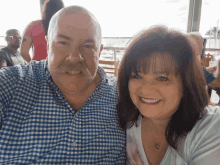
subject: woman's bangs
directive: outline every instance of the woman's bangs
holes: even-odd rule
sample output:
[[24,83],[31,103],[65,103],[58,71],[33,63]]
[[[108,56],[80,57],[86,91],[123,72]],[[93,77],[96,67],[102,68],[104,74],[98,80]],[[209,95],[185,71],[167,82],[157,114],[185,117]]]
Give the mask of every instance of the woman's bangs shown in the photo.
[[158,52],[159,53],[154,53],[141,59],[137,61],[137,70],[138,72],[142,72],[146,74],[151,73],[159,73],[168,75],[171,74],[177,75],[179,72],[179,68],[177,64],[171,55],[170,55],[166,53],[162,53]]

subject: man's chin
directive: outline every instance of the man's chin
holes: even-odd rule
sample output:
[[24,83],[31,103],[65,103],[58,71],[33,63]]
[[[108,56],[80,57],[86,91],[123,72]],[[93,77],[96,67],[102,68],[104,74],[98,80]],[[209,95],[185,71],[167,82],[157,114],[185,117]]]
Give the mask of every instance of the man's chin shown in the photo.
[[21,45],[12,45],[13,48],[18,49],[20,46]]
[[74,95],[79,94],[86,90],[88,88],[86,87],[88,86],[84,85],[81,84],[80,86],[70,85],[70,86],[65,88],[65,93],[68,93],[70,95]]

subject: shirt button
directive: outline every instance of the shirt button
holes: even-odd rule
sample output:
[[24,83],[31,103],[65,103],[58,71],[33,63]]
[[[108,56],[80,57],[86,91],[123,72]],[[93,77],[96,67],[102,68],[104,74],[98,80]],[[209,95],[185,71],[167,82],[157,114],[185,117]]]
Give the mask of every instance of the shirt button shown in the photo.
[[76,146],[78,144],[75,142],[74,141],[73,146]]

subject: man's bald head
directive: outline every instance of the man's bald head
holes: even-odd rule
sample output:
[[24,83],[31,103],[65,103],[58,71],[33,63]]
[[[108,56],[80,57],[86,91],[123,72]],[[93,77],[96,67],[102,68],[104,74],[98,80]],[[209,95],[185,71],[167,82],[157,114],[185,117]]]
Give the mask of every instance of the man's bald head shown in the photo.
[[199,55],[202,55],[203,46],[203,42],[204,40],[200,33],[198,32],[191,32],[187,34],[190,38],[192,38],[195,43],[196,41],[196,43],[198,46],[198,51]]
[[86,93],[91,90],[86,90],[88,89],[95,90],[99,83],[100,77],[99,78],[98,68],[99,60],[103,47],[101,43],[101,30],[98,22],[95,18],[89,11],[84,8],[76,6],[69,6],[71,7],[64,8],[59,11],[53,16],[49,26],[47,42],[48,62],[48,68],[51,74],[51,76],[55,84],[59,87],[62,92],[70,94]]
[[93,30],[94,30],[99,39],[99,40],[101,44],[101,29],[100,25],[97,20],[91,12],[90,12],[86,9],[82,7],[78,6],[71,6],[64,8],[57,12],[52,18],[49,25],[48,32],[48,40],[51,41],[54,36],[53,32],[57,29],[58,23],[58,22],[63,20],[64,19],[68,19],[69,22],[73,22],[76,27],[78,25],[76,24],[81,24],[80,20],[83,19],[84,19],[91,25],[92,29]]

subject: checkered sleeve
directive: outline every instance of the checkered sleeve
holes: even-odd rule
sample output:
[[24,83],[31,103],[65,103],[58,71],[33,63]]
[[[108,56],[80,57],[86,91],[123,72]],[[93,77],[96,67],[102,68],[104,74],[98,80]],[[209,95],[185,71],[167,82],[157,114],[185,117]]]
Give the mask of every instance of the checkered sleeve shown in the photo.
[[7,116],[8,112],[6,110],[14,93],[16,89],[19,84],[20,80],[19,80],[18,76],[15,76],[15,73],[18,69],[18,67],[5,67],[1,69],[0,70],[0,129],[5,117]]
[[125,148],[122,148],[122,149],[119,155],[118,156],[117,161],[116,159],[115,165],[120,165],[125,164],[125,154],[126,156],[125,152],[126,154]]

